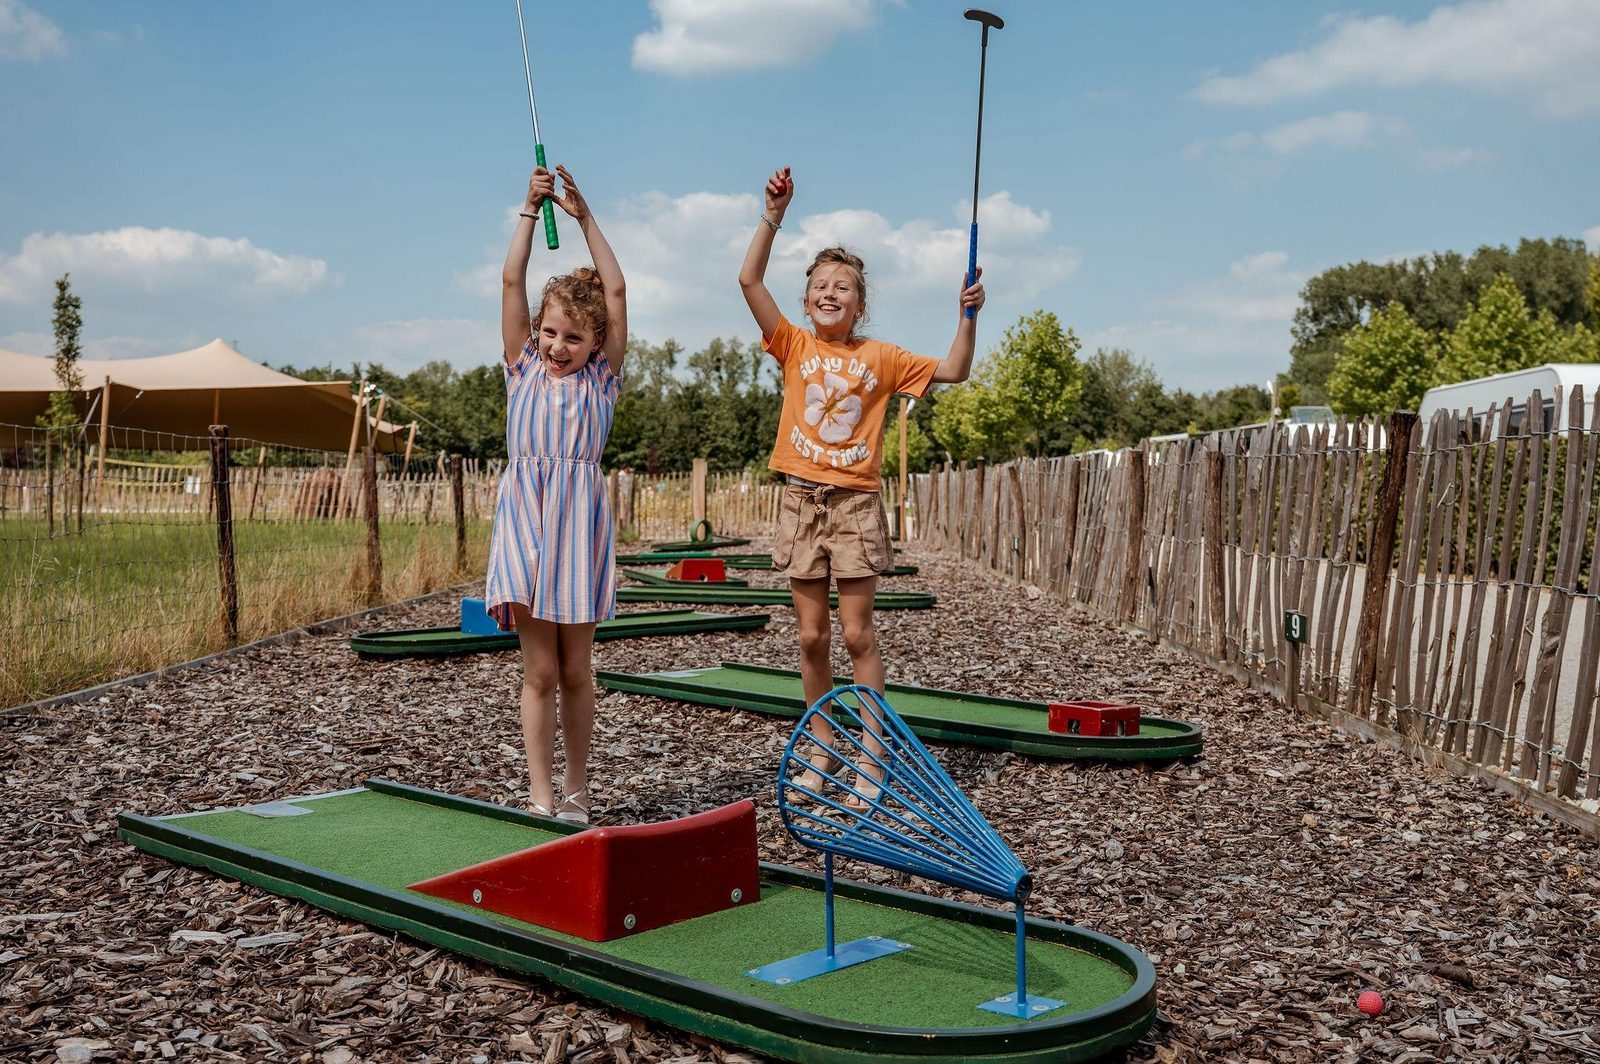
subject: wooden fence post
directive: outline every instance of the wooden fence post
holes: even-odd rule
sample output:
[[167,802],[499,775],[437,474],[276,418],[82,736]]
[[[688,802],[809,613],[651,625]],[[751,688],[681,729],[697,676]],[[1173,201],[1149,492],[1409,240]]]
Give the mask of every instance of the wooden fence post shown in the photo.
[[1219,660],[1226,660],[1225,594],[1224,587],[1224,546],[1222,540],[1223,470],[1223,456],[1219,450],[1211,449],[1205,452],[1206,463],[1204,561],[1207,618],[1212,631],[1212,654]]
[[1125,564],[1122,603],[1122,619],[1137,623],[1140,586],[1144,573],[1143,545],[1145,504],[1146,444],[1142,442],[1128,453],[1127,478],[1127,496],[1128,502]]
[[692,463],[691,486],[691,520],[694,525],[707,518],[707,460],[703,458],[695,458]]
[[1352,683],[1352,699],[1356,712],[1364,717],[1370,714],[1377,673],[1378,641],[1381,634],[1383,611],[1391,575],[1390,570],[1397,523],[1408,460],[1411,435],[1418,418],[1414,412],[1399,411],[1390,415],[1386,427],[1386,456],[1380,485],[1372,538],[1367,557],[1363,600],[1356,633],[1357,653]]
[[366,530],[366,549],[367,589],[366,594],[368,605],[378,605],[382,600],[382,560],[379,533],[379,501],[375,450],[369,441],[363,452],[364,507]]
[[456,569],[458,573],[466,570],[467,566],[465,508],[464,503],[463,460],[460,455],[451,455],[450,460],[450,469],[455,537]]
[[1067,461],[1068,482],[1067,486],[1061,569],[1058,578],[1063,595],[1070,601],[1072,597],[1071,584],[1075,562],[1076,544],[1080,504],[1083,460],[1077,456],[1071,456]]
[[231,643],[238,640],[238,605],[236,563],[231,507],[231,489],[228,456],[229,431],[227,425],[212,425],[209,429],[212,484],[218,536],[219,583],[223,624],[227,639]]

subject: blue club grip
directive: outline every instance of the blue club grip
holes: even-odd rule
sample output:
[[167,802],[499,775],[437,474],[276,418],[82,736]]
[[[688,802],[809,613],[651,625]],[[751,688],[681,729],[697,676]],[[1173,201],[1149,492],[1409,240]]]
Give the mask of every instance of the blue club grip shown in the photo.
[[[978,240],[978,225],[975,220],[971,226],[969,253],[969,266],[966,277],[966,283],[964,287],[971,287],[976,277]],[[975,318],[976,311],[975,307],[967,306],[964,310],[964,317],[969,320]]]

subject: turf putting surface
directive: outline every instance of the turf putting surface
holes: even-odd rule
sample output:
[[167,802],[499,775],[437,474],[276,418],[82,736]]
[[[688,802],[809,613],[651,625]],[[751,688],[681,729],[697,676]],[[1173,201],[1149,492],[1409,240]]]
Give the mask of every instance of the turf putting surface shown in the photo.
[[[917,735],[925,739],[999,748],[1039,757],[1067,759],[1165,760],[1200,754],[1204,739],[1198,726],[1181,721],[1141,715],[1138,735],[1099,737],[1051,732],[1047,727],[1048,709],[1044,703],[898,684],[886,684],[886,699]],[[676,700],[798,718],[807,709],[799,672],[737,663],[725,663],[715,667],[638,674],[600,669],[595,679],[607,689],[657,695]],[[835,677],[836,683],[847,684],[849,679]]]
[[[351,648],[362,657],[434,657],[518,649],[516,633],[470,634],[455,628],[440,627],[363,633],[350,637]],[[734,614],[692,610],[663,610],[631,613],[597,623],[594,639],[598,642],[615,639],[689,634],[703,632],[754,629],[765,626],[770,620],[769,614]]]
[[570,834],[576,826],[468,799],[373,779],[357,790],[271,803],[310,813],[265,817],[240,808],[159,818],[122,814],[118,835],[141,850],[203,868],[520,972],[535,974],[623,1009],[774,1056],[795,1060],[894,1061],[949,1059],[1017,1062],[1088,1060],[1136,1041],[1155,1019],[1154,970],[1146,957],[1117,939],[1050,921],[1029,920],[1028,949],[1029,991],[1066,1000],[1066,1007],[1025,1022],[981,1011],[975,1005],[1015,986],[1013,915],[837,879],[836,917],[840,942],[875,933],[913,944],[909,951],[782,988],[747,976],[747,968],[817,948],[822,942],[822,894],[819,876],[764,863],[759,901],[600,944],[407,890],[407,884]]
[[[729,587],[706,583],[676,583],[665,586],[634,586],[618,587],[617,602],[664,602],[698,604],[792,605],[792,592],[786,588]],[[931,609],[936,603],[935,595],[915,592],[880,592],[874,596],[874,609]],[[837,606],[837,592],[829,591],[830,605]]]

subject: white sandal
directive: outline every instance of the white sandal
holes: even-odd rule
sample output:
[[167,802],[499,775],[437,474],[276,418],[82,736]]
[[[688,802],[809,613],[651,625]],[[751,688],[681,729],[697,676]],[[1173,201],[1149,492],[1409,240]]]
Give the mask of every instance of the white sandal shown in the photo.
[[[589,824],[588,784],[586,784],[578,790],[562,799],[555,814],[557,819],[568,822],[584,824]],[[578,800],[581,796],[586,799],[581,805]]]

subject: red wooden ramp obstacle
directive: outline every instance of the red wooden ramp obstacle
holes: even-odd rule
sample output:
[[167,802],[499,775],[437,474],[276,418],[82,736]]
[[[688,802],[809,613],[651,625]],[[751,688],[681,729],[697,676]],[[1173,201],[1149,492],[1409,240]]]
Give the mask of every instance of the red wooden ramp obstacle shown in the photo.
[[1137,705],[1089,700],[1079,700],[1059,703],[1049,703],[1047,727],[1053,732],[1099,737],[1137,735],[1140,728],[1141,709]]
[[410,889],[593,941],[606,941],[759,900],[755,806],[748,799],[711,811],[663,823],[595,828],[410,885]]
[[723,582],[727,580],[725,560],[720,558],[686,558],[672,564],[667,572],[667,578],[674,580],[701,582]]

